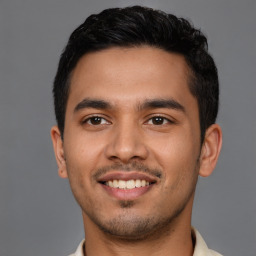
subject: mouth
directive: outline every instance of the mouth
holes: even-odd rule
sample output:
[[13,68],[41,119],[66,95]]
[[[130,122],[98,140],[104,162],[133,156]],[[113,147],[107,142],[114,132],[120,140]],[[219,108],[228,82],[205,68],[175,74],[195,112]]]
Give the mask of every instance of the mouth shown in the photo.
[[144,187],[154,184],[156,182],[150,182],[146,180],[142,179],[143,180],[138,179],[134,180],[132,179],[125,181],[127,180],[118,180],[114,179],[114,180],[105,181],[99,182],[102,184],[112,188],[125,189],[132,189]]
[[152,189],[157,183],[157,179],[149,175],[143,173],[139,173],[131,172],[133,173],[121,172],[115,172],[113,173],[109,173],[101,177],[98,182],[107,194],[119,200],[134,200],[140,197]]

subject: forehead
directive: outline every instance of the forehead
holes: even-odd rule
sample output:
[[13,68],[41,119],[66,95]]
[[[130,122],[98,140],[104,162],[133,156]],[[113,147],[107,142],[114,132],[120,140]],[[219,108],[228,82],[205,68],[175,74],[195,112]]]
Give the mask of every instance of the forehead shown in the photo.
[[189,80],[189,70],[184,57],[178,54],[167,52],[163,50],[147,46],[142,47],[124,48],[115,47],[97,52],[85,54],[79,61],[76,67],[72,73],[68,105],[81,101],[84,97],[101,98],[117,104],[129,104],[136,101],[143,101],[143,99],[173,97],[181,101],[187,97],[194,98],[191,94],[188,86]]

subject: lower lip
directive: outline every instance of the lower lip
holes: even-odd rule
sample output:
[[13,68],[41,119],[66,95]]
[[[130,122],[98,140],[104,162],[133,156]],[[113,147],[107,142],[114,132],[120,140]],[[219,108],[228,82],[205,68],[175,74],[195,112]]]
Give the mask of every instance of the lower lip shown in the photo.
[[110,196],[114,197],[119,200],[134,200],[138,198],[143,195],[151,189],[154,184],[152,184],[148,186],[138,188],[130,189],[125,189],[113,188],[103,184],[100,184],[103,188]]

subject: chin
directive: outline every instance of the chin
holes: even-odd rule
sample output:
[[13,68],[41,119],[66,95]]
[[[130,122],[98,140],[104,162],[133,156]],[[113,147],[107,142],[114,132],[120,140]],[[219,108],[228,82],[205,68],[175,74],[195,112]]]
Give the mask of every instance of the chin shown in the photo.
[[[94,216],[93,218],[90,218],[98,227],[103,233],[119,240],[133,241],[139,241],[152,238],[158,237],[164,233],[169,234],[172,229],[172,225],[175,221],[180,212],[181,211],[175,213],[170,216],[165,217],[158,217],[154,216],[148,217],[142,217],[131,213],[131,212],[127,211],[127,212],[106,221],[101,221]],[[128,207],[130,207],[130,203],[126,202],[122,202]]]

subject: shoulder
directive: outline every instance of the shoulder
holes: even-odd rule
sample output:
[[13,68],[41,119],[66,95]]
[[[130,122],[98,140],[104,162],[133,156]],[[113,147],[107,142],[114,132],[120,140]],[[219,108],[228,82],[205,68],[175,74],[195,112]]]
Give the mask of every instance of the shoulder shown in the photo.
[[210,249],[209,250],[210,256],[224,256],[222,255],[217,252]]
[[76,250],[75,253],[68,255],[71,256],[84,256],[83,249],[85,240],[82,240]]
[[217,252],[213,251],[214,250],[209,249],[206,243],[200,233],[194,228],[192,228],[192,236],[194,237],[195,243],[194,253],[193,256],[223,256]]

